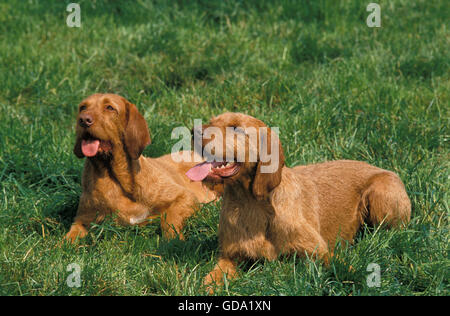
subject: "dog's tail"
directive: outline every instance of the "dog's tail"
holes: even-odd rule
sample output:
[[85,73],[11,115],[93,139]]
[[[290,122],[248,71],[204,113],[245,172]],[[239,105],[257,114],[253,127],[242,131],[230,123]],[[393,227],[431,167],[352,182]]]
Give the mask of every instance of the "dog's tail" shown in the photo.
[[401,227],[405,225],[410,221],[411,211],[411,202],[406,192],[404,184],[396,174],[390,171],[386,171],[375,175],[370,178],[364,191],[363,192],[359,207],[362,216],[367,224],[375,226],[381,224],[387,227]]

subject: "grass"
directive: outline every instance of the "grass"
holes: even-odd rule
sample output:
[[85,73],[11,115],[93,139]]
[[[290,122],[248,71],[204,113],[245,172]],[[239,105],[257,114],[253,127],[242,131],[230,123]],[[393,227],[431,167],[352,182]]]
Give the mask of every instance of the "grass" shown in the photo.
[[[185,229],[186,241],[163,241],[157,221],[145,227],[118,227],[110,220],[92,228],[88,237],[77,245],[58,246],[75,214],[80,192],[82,162],[72,154],[76,106],[85,97],[95,92],[111,92],[123,95],[136,104],[148,122],[154,142],[144,152],[145,156],[156,157],[169,152],[176,140],[169,139],[172,128],[179,126],[192,127],[194,118],[206,119],[226,111],[240,111],[260,118],[270,126],[278,126],[289,166],[338,159],[362,160],[397,172],[404,181],[413,206],[411,225],[404,231],[364,229],[353,246],[338,248],[338,255],[355,268],[350,271],[341,262],[334,262],[329,270],[309,259],[285,258],[272,262],[261,261],[245,263],[238,278],[216,292],[222,295],[449,295],[448,125],[449,121],[449,7],[446,1],[380,1],[382,28],[370,28],[365,25],[367,3],[363,1],[145,1],[78,1],[81,7],[81,28],[70,28],[65,25],[67,1],[6,1],[0,4],[0,295],[203,295],[202,279],[217,261],[217,226],[220,203],[208,205],[188,221]],[[381,270],[381,287],[367,287],[369,263],[377,263]],[[81,267],[81,287],[68,287],[66,281],[71,272],[66,269],[73,262]]]

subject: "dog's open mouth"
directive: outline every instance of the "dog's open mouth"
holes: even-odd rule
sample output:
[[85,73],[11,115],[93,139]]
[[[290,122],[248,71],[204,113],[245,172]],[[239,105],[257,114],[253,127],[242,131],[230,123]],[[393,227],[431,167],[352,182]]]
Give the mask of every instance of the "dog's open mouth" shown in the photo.
[[219,179],[217,178],[227,178],[232,176],[236,174],[239,170],[241,166],[240,163],[234,162],[204,162],[195,166],[189,170],[186,174],[188,178],[194,181],[201,181],[208,177]]
[[81,149],[84,156],[89,157],[93,157],[97,155],[98,154],[111,152],[112,146],[110,142],[97,139],[89,135],[83,138],[81,144]]

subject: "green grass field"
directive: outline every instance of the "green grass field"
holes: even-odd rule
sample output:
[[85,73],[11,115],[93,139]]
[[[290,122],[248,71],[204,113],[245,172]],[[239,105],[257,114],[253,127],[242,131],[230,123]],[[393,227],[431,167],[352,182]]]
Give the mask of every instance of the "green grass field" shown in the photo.
[[[203,295],[202,278],[213,268],[218,256],[217,227],[220,203],[207,205],[188,221],[185,229],[186,241],[164,241],[157,221],[144,227],[119,227],[111,219],[92,228],[88,237],[76,245],[59,245],[75,214],[79,196],[83,162],[73,155],[77,106],[84,97],[96,92],[110,92],[122,95],[137,105],[149,124],[154,142],[144,152],[145,156],[156,157],[169,152],[177,140],[171,140],[171,129],[180,126],[192,127],[194,119],[206,120],[225,111],[240,111],[257,117],[271,126],[279,126],[288,166],[338,159],[360,160],[397,172],[404,182],[412,203],[412,219],[407,231],[364,229],[353,246],[338,249],[338,255],[355,269],[349,271],[344,264],[335,261],[328,270],[318,262],[293,257],[271,262],[248,262],[241,267],[239,277],[216,291],[218,295],[449,295],[449,142],[450,45],[449,26],[450,7],[447,1],[380,0],[382,28],[369,28],[366,24],[368,1],[206,1],[78,1],[81,8],[81,28],[69,28],[66,24],[68,1],[0,1],[0,295]],[[381,287],[369,287],[366,281],[370,262],[380,265]],[[69,287],[66,281],[72,272],[66,269],[73,262],[81,267],[81,287]]]

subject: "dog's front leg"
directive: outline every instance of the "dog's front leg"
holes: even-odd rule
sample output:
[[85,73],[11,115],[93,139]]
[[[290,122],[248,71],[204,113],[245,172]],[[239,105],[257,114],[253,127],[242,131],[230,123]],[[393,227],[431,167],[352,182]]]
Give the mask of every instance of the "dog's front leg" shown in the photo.
[[84,238],[87,234],[89,225],[96,220],[97,212],[85,202],[85,198],[81,197],[76,216],[73,222],[69,231],[65,236],[64,239],[72,243],[74,243],[77,239]]
[[207,286],[206,290],[209,294],[213,294],[214,290],[214,285],[223,285],[223,280],[225,275],[229,280],[235,277],[237,273],[236,270],[236,263],[233,259],[226,257],[220,257],[218,262],[214,268],[204,279],[203,285]]

